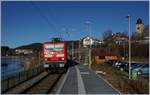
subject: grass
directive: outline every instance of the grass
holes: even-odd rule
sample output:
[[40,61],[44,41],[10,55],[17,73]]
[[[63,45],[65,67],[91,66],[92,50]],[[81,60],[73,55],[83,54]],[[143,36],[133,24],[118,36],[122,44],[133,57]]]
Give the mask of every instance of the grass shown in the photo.
[[105,72],[107,73],[105,75],[99,74],[103,77],[108,81],[116,88],[122,93],[125,94],[148,94],[149,92],[149,81],[143,78],[140,78],[136,80],[129,80],[127,74],[127,73],[120,71],[113,67],[107,64],[93,64],[92,67],[92,69]]

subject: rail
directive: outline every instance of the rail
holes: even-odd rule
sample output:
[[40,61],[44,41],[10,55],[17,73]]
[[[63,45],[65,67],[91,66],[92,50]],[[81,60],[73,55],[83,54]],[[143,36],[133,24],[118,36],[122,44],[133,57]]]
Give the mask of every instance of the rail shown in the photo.
[[49,94],[55,86],[61,77],[63,73],[57,74],[51,74],[49,73],[48,75],[44,77],[40,80],[31,86],[20,93],[18,94]]
[[2,89],[1,87],[2,94],[3,93],[12,88],[18,85],[19,84],[20,84],[33,77],[39,74],[44,71],[44,69],[42,65],[39,65],[39,66],[23,71],[19,72],[13,76],[12,76],[2,79],[1,84]]

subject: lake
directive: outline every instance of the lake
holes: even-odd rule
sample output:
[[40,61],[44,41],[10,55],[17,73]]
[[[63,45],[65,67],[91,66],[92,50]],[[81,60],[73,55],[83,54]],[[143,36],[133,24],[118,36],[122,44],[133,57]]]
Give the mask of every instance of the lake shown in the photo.
[[16,57],[1,57],[1,78],[2,78],[14,75],[15,74],[22,70],[23,67],[21,63],[20,57],[18,57],[14,56]]

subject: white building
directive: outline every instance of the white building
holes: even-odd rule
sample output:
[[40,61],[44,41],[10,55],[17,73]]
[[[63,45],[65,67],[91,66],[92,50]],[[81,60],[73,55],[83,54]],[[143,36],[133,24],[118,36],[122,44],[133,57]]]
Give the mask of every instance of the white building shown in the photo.
[[102,44],[104,42],[101,41],[88,36],[87,36],[82,39],[83,47],[89,47],[91,44],[91,46],[98,45]]

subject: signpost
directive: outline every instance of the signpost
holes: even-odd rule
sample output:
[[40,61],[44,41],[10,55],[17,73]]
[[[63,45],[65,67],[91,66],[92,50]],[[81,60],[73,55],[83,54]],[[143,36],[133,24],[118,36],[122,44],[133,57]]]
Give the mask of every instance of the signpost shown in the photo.
[[93,45],[93,41],[92,38],[88,37],[87,36],[84,40],[83,38],[83,43],[84,47],[88,47],[89,49],[89,67],[91,70],[91,63],[92,65],[91,58],[91,46]]
[[92,38],[88,37],[87,36],[84,40],[83,38],[83,45],[86,47],[91,47],[89,46],[93,44],[93,42]]

